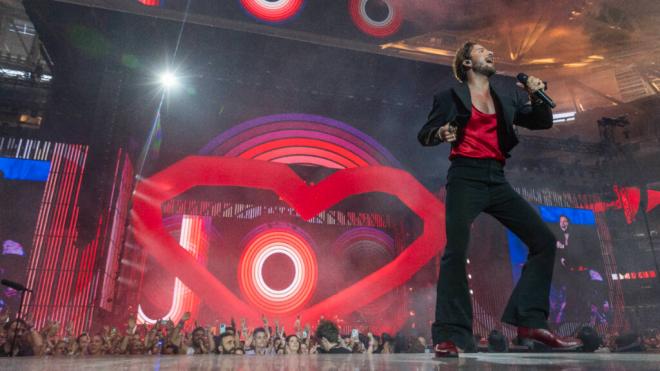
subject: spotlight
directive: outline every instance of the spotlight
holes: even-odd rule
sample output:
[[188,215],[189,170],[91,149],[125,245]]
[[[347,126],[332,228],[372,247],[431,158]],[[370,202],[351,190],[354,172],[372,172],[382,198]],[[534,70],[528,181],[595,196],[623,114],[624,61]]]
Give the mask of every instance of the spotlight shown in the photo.
[[162,73],[159,78],[161,85],[166,89],[170,89],[175,87],[178,86],[178,80],[174,73],[173,73],[169,71]]

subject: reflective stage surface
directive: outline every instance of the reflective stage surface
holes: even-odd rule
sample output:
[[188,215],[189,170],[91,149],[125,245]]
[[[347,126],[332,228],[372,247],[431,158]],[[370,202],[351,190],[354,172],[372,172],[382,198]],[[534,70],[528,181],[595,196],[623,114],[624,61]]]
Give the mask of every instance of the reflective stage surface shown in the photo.
[[128,370],[248,370],[252,371],[299,370],[344,370],[348,371],[381,370],[547,370],[660,370],[660,354],[647,353],[627,354],[531,354],[493,354],[479,353],[465,355],[453,360],[435,360],[430,354],[353,355],[279,356],[220,356],[216,355],[202,356],[119,356],[92,358],[37,358],[33,357],[10,359],[0,359],[0,370],[69,370],[73,369]]

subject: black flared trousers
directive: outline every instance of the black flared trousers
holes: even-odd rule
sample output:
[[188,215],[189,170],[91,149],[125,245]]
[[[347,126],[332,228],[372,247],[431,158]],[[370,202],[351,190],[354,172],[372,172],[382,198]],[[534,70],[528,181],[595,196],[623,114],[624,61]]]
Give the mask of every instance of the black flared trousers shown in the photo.
[[474,349],[474,340],[472,332],[472,309],[466,273],[466,262],[471,224],[482,211],[491,215],[520,238],[530,249],[520,278],[513,290],[501,321],[514,325],[535,328],[547,328],[547,319],[549,311],[549,300],[556,246],[556,239],[536,210],[515,191],[505,179],[502,164],[496,160],[463,158],[453,159],[447,176],[446,221],[447,246],[441,260],[437,290],[436,317],[432,327],[433,340],[435,344],[448,340],[453,341],[458,347],[468,350]]

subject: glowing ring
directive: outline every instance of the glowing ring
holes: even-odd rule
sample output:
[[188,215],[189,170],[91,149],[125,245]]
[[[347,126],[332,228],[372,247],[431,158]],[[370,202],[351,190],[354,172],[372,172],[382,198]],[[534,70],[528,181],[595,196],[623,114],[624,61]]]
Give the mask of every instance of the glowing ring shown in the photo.
[[[252,273],[252,279],[256,282],[258,287],[274,301],[284,301],[299,289],[302,283],[302,279],[304,270],[302,259],[298,252],[288,246],[282,246],[274,244],[269,246],[258,254],[256,259],[255,268]],[[285,255],[293,262],[295,271],[294,278],[290,285],[286,288],[282,290],[276,290],[271,288],[265,281],[262,273],[265,262],[269,257],[278,253]]]
[[240,3],[246,12],[257,19],[260,20],[271,23],[280,23],[290,19],[298,14],[304,5],[304,0],[278,0],[274,1],[260,0],[240,0]]
[[[318,267],[315,253],[306,237],[291,228],[283,227],[274,227],[261,230],[248,241],[239,262],[238,273],[238,281],[240,290],[248,301],[259,308],[262,312],[272,314],[285,314],[294,312],[302,308],[311,298],[315,291],[318,275]],[[266,260],[271,256],[278,253],[287,256],[293,263],[295,272],[294,277],[289,286],[281,290],[276,290],[268,286],[264,279],[262,271]]]
[[401,26],[403,19],[400,9],[393,4],[391,0],[382,0],[388,8],[388,15],[383,21],[377,21],[373,19],[367,14],[366,7],[369,0],[349,0],[349,11],[354,23],[362,32],[375,37],[383,38],[395,34]]

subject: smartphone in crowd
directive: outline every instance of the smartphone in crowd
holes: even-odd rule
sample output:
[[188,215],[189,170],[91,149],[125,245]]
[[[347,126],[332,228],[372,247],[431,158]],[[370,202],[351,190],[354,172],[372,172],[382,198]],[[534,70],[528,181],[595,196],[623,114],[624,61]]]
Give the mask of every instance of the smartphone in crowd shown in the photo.
[[220,334],[224,334],[226,331],[226,324],[222,323],[220,326]]

